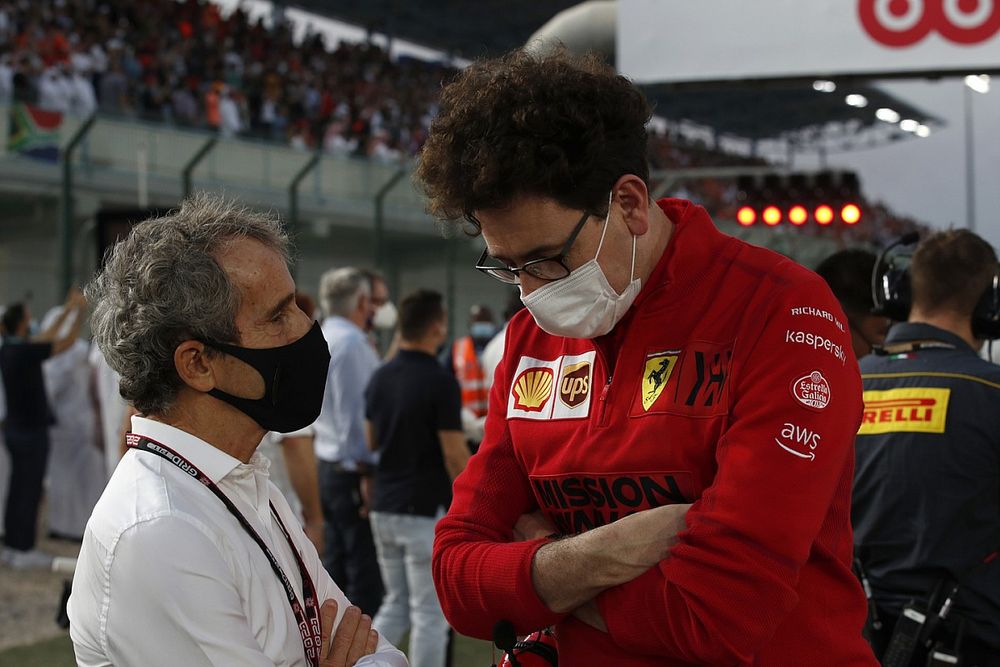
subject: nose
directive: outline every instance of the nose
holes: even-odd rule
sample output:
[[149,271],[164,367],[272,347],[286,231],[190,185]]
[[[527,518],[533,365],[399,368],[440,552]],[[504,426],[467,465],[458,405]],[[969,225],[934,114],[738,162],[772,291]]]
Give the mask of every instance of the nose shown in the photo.
[[293,337],[290,343],[298,340],[309,332],[314,323],[310,315],[301,310],[300,308],[296,307],[295,324],[292,331]]
[[546,284],[549,281],[542,280],[524,272],[519,273],[521,299],[523,299],[531,293]]

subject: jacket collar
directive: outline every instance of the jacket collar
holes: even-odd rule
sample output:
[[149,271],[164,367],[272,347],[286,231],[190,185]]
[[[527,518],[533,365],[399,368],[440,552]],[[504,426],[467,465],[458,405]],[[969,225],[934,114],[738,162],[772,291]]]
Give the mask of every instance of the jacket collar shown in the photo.
[[732,238],[719,231],[704,208],[687,200],[672,198],[659,199],[657,204],[674,225],[667,247],[637,297],[633,307],[640,305],[651,294],[668,285],[675,287],[694,284],[704,275],[708,266],[721,255]]
[[893,325],[886,337],[885,344],[890,345],[896,343],[901,343],[924,340],[933,340],[943,342],[954,346],[957,350],[977,354],[975,350],[961,337],[951,332],[929,324],[921,323],[902,322]]

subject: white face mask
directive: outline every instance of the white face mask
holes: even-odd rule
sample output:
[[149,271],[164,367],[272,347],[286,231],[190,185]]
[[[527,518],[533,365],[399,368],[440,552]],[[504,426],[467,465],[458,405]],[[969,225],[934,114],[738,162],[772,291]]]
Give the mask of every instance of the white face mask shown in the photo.
[[385,330],[390,330],[395,328],[398,321],[398,312],[392,301],[388,301],[376,309],[372,320],[374,328]]
[[606,234],[610,216],[611,202],[609,197],[609,208],[598,249],[593,259],[572,271],[569,276],[550,283],[522,297],[522,301],[541,329],[553,335],[585,339],[602,336],[610,332],[627,311],[640,291],[641,282],[634,274],[635,264],[636,238],[633,234],[632,262],[629,283],[620,295],[610,285],[597,260]]

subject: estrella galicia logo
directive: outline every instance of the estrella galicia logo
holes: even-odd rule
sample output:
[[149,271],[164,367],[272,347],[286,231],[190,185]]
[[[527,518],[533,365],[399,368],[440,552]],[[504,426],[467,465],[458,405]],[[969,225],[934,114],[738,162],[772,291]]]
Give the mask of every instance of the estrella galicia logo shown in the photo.
[[790,387],[793,397],[801,404],[810,409],[819,411],[825,409],[831,400],[831,388],[829,383],[820,371],[814,370],[809,374],[793,381]]

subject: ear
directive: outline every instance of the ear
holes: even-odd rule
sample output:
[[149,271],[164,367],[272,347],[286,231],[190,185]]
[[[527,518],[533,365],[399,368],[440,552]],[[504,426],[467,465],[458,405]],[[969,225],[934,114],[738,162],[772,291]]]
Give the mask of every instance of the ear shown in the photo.
[[197,391],[206,392],[216,387],[213,368],[209,362],[207,352],[204,344],[195,340],[188,340],[179,344],[175,350],[174,355],[175,370],[183,382]]
[[648,213],[649,209],[649,194],[646,185],[640,177],[630,174],[626,174],[619,178],[613,187],[614,199],[619,206],[625,223],[634,236],[643,236],[649,229]]

